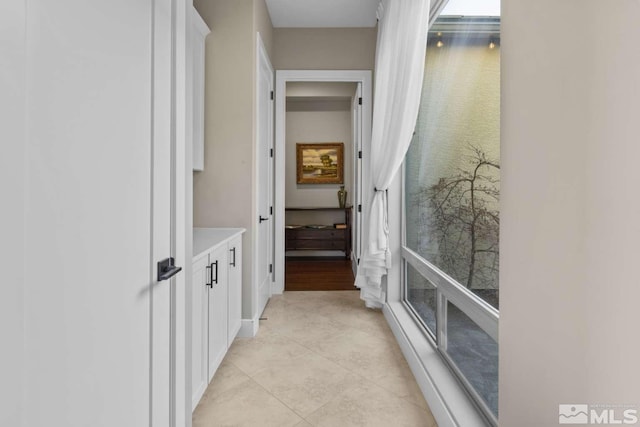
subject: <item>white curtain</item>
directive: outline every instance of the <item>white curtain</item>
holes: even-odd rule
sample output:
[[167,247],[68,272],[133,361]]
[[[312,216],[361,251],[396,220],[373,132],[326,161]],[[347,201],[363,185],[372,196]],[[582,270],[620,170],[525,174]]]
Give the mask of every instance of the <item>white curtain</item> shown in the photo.
[[375,71],[375,89],[371,147],[370,168],[374,188],[365,191],[376,191],[369,212],[369,233],[359,265],[355,285],[361,289],[361,297],[369,308],[380,308],[385,300],[385,292],[382,285],[382,278],[391,266],[391,256],[388,245],[389,233],[387,218],[387,190],[402,163],[412,138],[419,108],[424,68],[430,5],[430,0],[382,0],[378,12],[379,23]]

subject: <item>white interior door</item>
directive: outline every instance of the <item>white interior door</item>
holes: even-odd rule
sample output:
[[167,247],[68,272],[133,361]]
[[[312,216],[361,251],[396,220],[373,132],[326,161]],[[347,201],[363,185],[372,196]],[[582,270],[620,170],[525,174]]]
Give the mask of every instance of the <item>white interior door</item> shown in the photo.
[[257,127],[256,132],[257,148],[256,152],[257,170],[257,210],[256,215],[257,219],[256,236],[257,247],[256,254],[256,271],[255,269],[257,288],[257,316],[262,313],[271,294],[271,287],[273,267],[272,259],[273,235],[273,219],[272,215],[273,181],[273,70],[261,40],[258,34],[258,42],[257,109]]
[[175,102],[174,86],[173,27],[173,0],[154,0],[153,54],[152,153],[152,242],[151,335],[151,426],[169,426],[175,409],[174,403],[171,397],[172,359],[171,308],[171,287],[177,278],[159,281],[157,263],[174,256],[174,244],[175,217],[174,213],[175,199],[175,166],[174,162],[175,140],[173,129],[175,122],[174,108]]
[[26,2],[27,25],[24,37],[29,41],[26,51],[29,108],[24,124],[29,133],[25,156],[28,175],[24,237],[28,258],[25,263],[24,312],[24,389],[22,399],[28,403],[24,424],[31,426],[170,426],[172,410],[170,371],[171,367],[170,281],[157,282],[156,262],[172,255],[172,205],[174,177],[172,173],[172,131],[174,127],[172,10],[180,0],[155,0],[147,2],[113,0],[100,4],[64,0]]
[[[354,151],[353,156],[354,162],[353,166],[354,176],[353,188],[354,194],[353,201],[353,222],[352,227],[353,255],[352,259],[354,263],[358,263],[360,258],[362,239],[362,209],[358,207],[362,207],[362,181],[363,177],[362,170],[363,161],[362,156],[363,147],[362,140],[362,83],[358,82],[354,96],[352,100],[352,122],[353,144]],[[353,267],[355,272],[356,267],[355,264]]]

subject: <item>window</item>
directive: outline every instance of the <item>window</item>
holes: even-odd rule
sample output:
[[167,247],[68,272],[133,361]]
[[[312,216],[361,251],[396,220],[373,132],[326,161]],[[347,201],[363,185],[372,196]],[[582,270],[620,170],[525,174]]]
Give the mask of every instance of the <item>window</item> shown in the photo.
[[[499,291],[500,97],[500,18],[496,16],[441,16],[430,29],[420,110],[415,135],[405,159],[404,200],[405,206],[403,255],[405,264],[405,300],[442,356],[467,389],[489,420],[496,424],[498,415],[498,347],[497,343]],[[464,0],[451,0],[445,10],[458,10]]]

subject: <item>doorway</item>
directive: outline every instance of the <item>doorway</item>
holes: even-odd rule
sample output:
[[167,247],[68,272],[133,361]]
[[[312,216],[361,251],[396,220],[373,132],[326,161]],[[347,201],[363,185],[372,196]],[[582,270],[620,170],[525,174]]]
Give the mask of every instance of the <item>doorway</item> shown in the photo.
[[[362,219],[367,201],[362,189],[368,180],[366,161],[369,146],[371,122],[371,71],[277,71],[276,76],[275,240],[275,277],[273,293],[278,294],[286,290],[308,290],[353,289],[353,278],[360,255],[364,227]],[[347,193],[345,207],[340,207],[338,190],[342,187]],[[321,154],[329,158],[321,164]]]

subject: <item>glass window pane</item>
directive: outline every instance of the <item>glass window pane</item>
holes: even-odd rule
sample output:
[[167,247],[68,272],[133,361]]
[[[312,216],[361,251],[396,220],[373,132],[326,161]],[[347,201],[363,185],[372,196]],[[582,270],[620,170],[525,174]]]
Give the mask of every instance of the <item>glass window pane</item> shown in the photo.
[[[444,17],[437,20],[429,36],[421,104],[414,137],[405,160],[406,169],[406,245],[498,309],[499,234],[500,150],[500,70],[499,17]],[[446,25],[447,32],[438,32],[438,25]]]
[[448,301],[447,308],[447,328],[446,332],[447,342],[447,353],[465,377],[487,405],[496,418],[498,414],[498,344],[475,323],[456,306]]
[[407,274],[406,278],[407,288],[407,299],[418,315],[426,325],[429,331],[435,338],[436,334],[436,314],[437,302],[436,287],[409,264],[407,262]]

